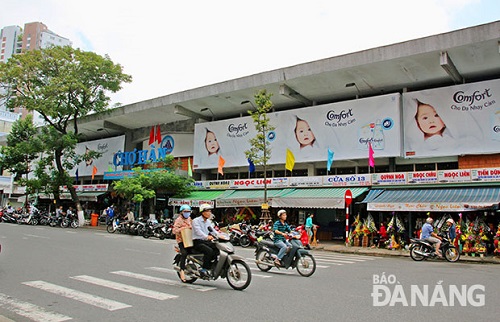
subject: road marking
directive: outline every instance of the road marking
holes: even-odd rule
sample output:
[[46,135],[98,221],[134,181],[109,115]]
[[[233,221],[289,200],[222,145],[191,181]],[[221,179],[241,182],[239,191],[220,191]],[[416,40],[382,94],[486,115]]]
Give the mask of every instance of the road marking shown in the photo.
[[376,256],[370,256],[353,254],[335,253],[328,253],[322,252],[320,253],[315,253],[314,257],[315,256],[330,257],[341,258],[339,257],[346,258],[354,258],[368,260],[374,260],[379,259],[384,257]]
[[125,308],[132,307],[130,305],[100,297],[68,288],[45,282],[41,281],[31,281],[22,283],[22,284],[46,291],[55,294],[91,305],[104,309],[111,311],[113,311]]
[[43,308],[30,303],[24,302],[1,293],[0,294],[0,306],[19,315],[30,319],[34,321],[47,322],[60,322],[70,320],[73,318],[57,313],[48,311]]
[[[294,275],[294,273],[293,272],[289,272],[280,270],[276,270],[272,271],[272,273],[276,273],[284,275]],[[260,269],[256,268],[249,268],[253,271],[261,271]],[[252,275],[253,276],[254,276],[253,272]],[[270,271],[267,272],[270,273]]]
[[74,231],[70,231],[69,230],[65,231],[66,233],[71,234],[75,234],[78,232]]
[[364,262],[367,260],[363,259],[359,259],[347,257],[323,257],[319,256],[321,257],[315,257],[316,260],[343,260],[355,262]]
[[137,295],[155,299],[160,300],[164,300],[177,298],[178,296],[160,292],[150,290],[129,285],[110,281],[85,275],[78,276],[74,276],[69,278],[81,281],[113,289]]
[[356,262],[343,260],[329,259],[316,259],[317,263],[318,261],[321,262],[336,263],[349,264],[353,264]]
[[132,249],[126,248],[123,250],[128,251],[135,252],[143,254],[160,255],[161,255],[161,253],[155,252],[150,252],[139,250]]
[[29,237],[39,238],[46,239],[50,239],[49,237],[36,235],[30,234],[22,234]]
[[188,284],[180,283],[182,282],[163,278],[155,277],[147,275],[135,273],[124,271],[114,271],[116,272],[111,272],[112,274],[139,279],[142,280],[172,286],[185,287],[189,289],[205,292],[206,291],[216,290],[216,287],[209,287],[197,285]]

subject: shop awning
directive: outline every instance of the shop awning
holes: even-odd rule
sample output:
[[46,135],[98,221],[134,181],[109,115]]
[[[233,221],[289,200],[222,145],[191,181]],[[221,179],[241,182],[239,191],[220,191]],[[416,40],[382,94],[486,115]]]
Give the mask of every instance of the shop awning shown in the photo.
[[[363,202],[367,204],[367,211],[424,211],[447,212],[477,211],[476,210],[497,208],[500,201],[500,187],[472,187],[470,188],[455,188],[433,189],[402,189],[384,190],[380,193],[369,193]],[[380,188],[372,191],[380,192]]]
[[206,203],[214,205],[214,200],[218,197],[226,193],[226,191],[222,190],[215,190],[203,191],[193,191],[187,196],[183,198],[169,198],[168,205],[173,206],[178,206],[186,204],[193,207],[197,207],[202,204]]
[[354,199],[369,189],[367,188],[353,187],[351,188],[298,188],[284,195],[272,199],[272,207],[308,208],[323,208],[327,209],[344,208],[345,204],[344,196],[347,189],[351,190],[352,196]]
[[[261,206],[264,202],[264,190],[228,190],[225,194],[216,199],[217,207],[254,207]],[[268,203],[271,204],[273,199],[287,194],[295,189],[267,189],[267,195]]]
[[77,196],[78,196],[80,201],[92,201],[96,202],[98,197],[106,193],[105,191],[84,191],[80,192],[77,192]]

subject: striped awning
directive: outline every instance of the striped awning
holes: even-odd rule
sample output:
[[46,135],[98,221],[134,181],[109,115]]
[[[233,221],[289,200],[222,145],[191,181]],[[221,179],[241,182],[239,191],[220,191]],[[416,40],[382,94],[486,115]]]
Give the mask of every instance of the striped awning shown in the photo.
[[367,210],[372,211],[378,210],[383,211],[425,211],[458,212],[497,208],[500,201],[500,187],[472,187],[470,188],[411,189],[376,190],[372,190],[362,202],[367,204]]
[[313,208],[336,209],[345,208],[345,202],[344,197],[347,189],[351,190],[352,198],[356,198],[368,190],[368,188],[358,187],[352,187],[348,188],[298,188],[284,195],[272,199],[272,207],[308,208]]

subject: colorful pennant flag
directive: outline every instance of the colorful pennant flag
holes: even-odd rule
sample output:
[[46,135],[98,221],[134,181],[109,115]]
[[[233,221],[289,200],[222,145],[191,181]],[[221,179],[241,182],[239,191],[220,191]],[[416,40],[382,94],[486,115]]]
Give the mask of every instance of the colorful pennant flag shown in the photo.
[[111,165],[108,165],[108,170],[106,171],[110,172],[113,172],[113,169]]
[[149,141],[148,145],[150,145],[154,143],[155,141],[155,128],[153,125],[150,130]]
[[331,166],[333,162],[334,154],[334,152],[329,149],[331,148],[328,148],[327,165],[327,171],[330,171],[331,170]]
[[295,158],[291,150],[287,148],[286,153],[286,161],[285,168],[290,171],[292,171],[295,163]]
[[162,139],[161,134],[161,129],[160,125],[157,125],[156,130],[156,142],[159,144],[161,144]]
[[190,158],[189,156],[188,161],[188,176],[191,177],[192,177],[193,173],[192,172],[192,168]]
[[223,168],[225,164],[225,159],[221,156],[219,156],[218,165],[218,173],[221,173],[219,174],[224,175],[223,170]]
[[79,180],[79,171],[77,167],[75,174],[76,178],[76,182],[80,181]]
[[368,149],[369,147],[369,165],[370,167],[374,167],[375,166],[374,157],[374,151],[372,147],[371,142],[367,143],[369,144]]
[[97,167],[95,166],[93,166],[92,173],[92,180],[93,180],[98,171]]
[[250,158],[246,159],[248,160],[249,166],[249,171],[250,173],[254,173],[255,171],[255,166],[253,162]]

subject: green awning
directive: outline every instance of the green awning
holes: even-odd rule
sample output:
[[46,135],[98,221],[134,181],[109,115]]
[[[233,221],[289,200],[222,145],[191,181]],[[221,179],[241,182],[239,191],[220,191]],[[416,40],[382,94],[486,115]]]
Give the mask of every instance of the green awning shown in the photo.
[[290,192],[272,200],[272,207],[306,208],[326,208],[328,209],[341,208],[345,207],[344,197],[346,190],[350,190],[354,199],[368,190],[368,188],[360,187],[347,187],[345,188],[297,188]]

